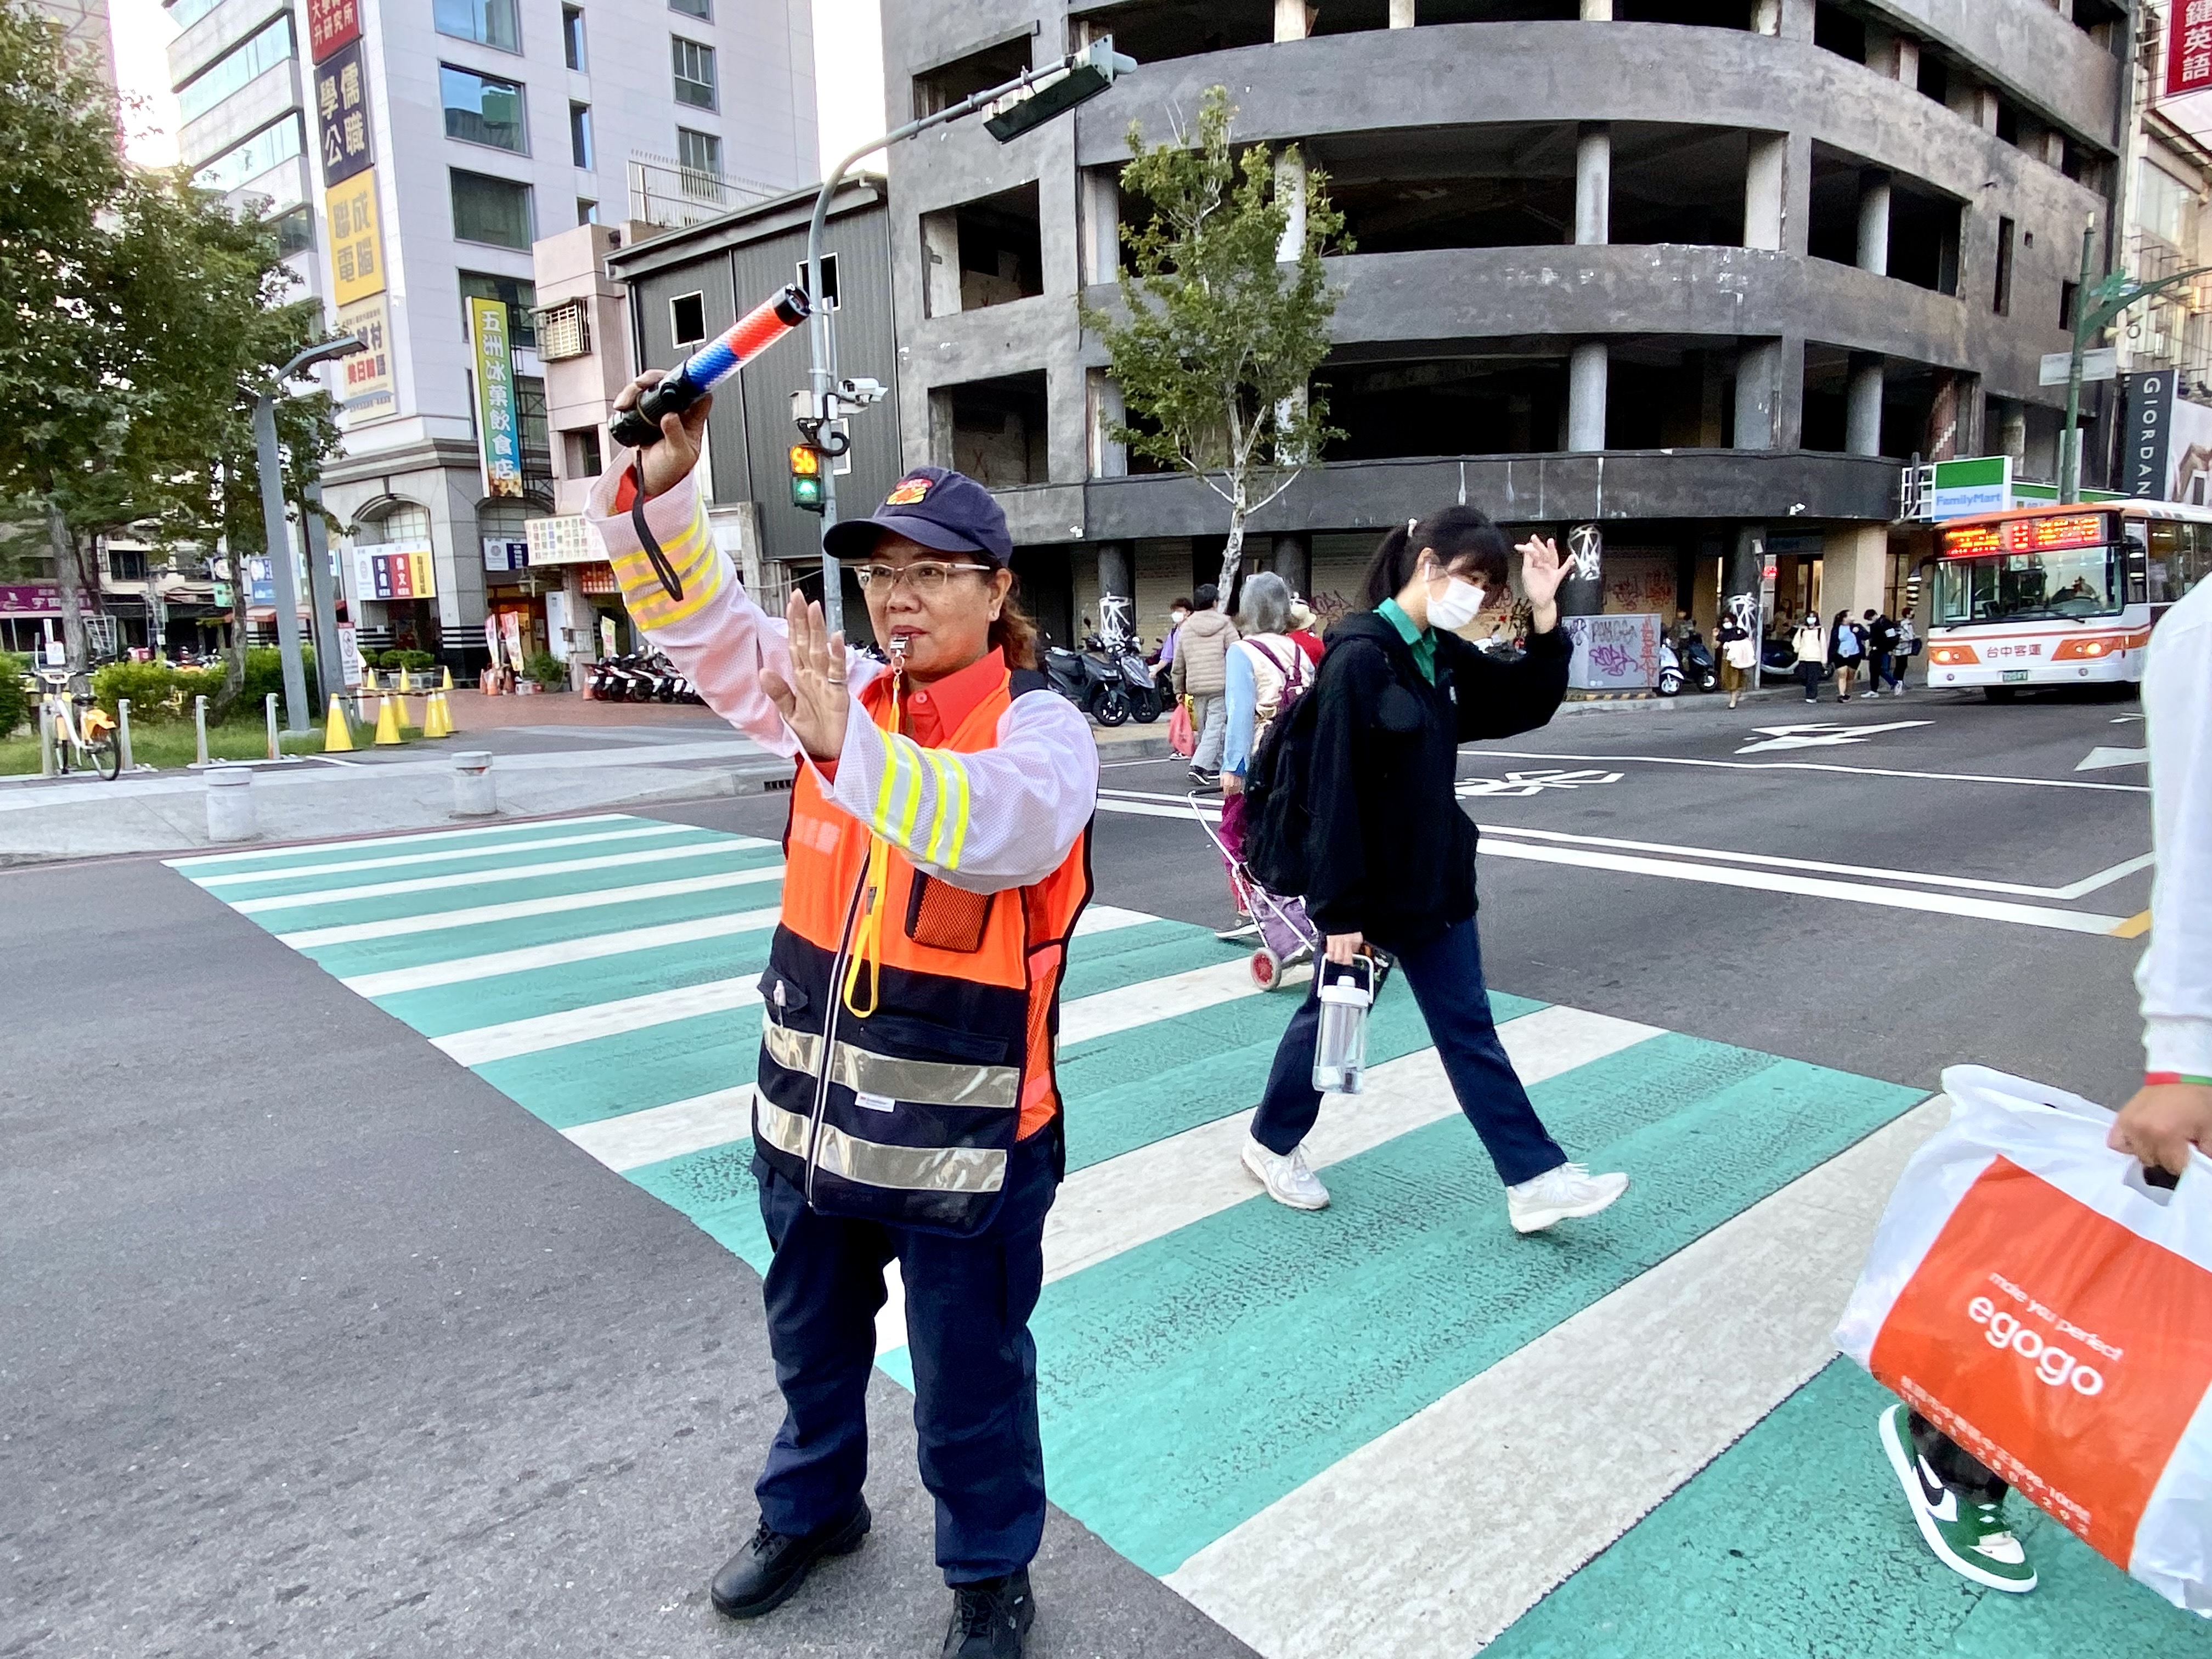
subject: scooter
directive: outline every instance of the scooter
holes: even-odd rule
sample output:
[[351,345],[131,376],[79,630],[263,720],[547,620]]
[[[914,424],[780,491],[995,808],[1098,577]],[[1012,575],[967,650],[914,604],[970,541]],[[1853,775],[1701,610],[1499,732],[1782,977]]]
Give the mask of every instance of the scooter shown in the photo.
[[1685,630],[1678,653],[1678,664],[1686,680],[1701,691],[1713,691],[1718,684],[1717,664],[1698,630],[1692,628]]
[[1129,706],[1129,715],[1140,724],[1154,723],[1167,706],[1167,701],[1141,648],[1141,644],[1130,623],[1131,600],[1124,595],[1106,594],[1100,597],[1104,629],[1085,641],[1088,649],[1103,654],[1111,665]]
[[1045,672],[1052,689],[1065,696],[1103,726],[1116,726],[1129,718],[1129,702],[1117,668],[1093,653],[1080,653],[1048,644],[1044,655]]
[[1090,711],[1102,726],[1115,726],[1132,718],[1144,725],[1158,720],[1164,707],[1152,672],[1132,641],[1115,643],[1095,633],[1085,638],[1085,660],[1096,667],[1103,679]]
[[1659,671],[1656,689],[1658,695],[1663,697],[1677,696],[1684,688],[1685,678],[1681,664],[1673,646],[1662,638],[1659,647]]

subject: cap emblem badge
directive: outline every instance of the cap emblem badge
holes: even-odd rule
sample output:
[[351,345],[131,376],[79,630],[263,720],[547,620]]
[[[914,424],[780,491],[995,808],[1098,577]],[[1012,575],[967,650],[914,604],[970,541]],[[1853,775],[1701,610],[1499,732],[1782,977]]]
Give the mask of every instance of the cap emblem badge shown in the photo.
[[898,483],[887,496],[885,501],[885,507],[898,507],[921,502],[927,497],[934,481],[926,477],[910,477]]

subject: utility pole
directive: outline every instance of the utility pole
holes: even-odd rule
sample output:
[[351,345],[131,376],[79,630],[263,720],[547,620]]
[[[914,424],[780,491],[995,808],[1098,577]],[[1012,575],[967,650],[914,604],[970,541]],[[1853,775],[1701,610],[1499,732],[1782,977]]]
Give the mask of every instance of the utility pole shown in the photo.
[[[302,734],[312,729],[313,714],[308,703],[301,647],[297,592],[292,543],[285,508],[280,457],[275,422],[275,402],[285,385],[314,364],[363,349],[363,343],[351,335],[341,335],[301,350],[276,372],[271,385],[256,393],[252,418],[266,549],[271,568],[278,642],[282,657],[288,730]],[[244,580],[242,562],[233,575]]]

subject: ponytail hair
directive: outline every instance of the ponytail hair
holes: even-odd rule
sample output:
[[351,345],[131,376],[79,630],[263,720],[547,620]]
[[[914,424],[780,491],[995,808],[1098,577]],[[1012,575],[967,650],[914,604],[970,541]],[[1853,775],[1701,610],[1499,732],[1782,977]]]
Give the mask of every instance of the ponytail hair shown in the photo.
[[1403,590],[1414,575],[1422,550],[1432,550],[1446,568],[1473,576],[1492,592],[1504,590],[1510,577],[1510,545],[1505,536],[1486,514],[1473,507],[1454,506],[1393,528],[1379,544],[1368,566],[1363,589],[1364,609],[1373,611]]
[[1003,602],[1000,614],[990,624],[988,643],[1002,652],[1008,669],[1034,671],[1040,667],[1039,634],[1035,623],[1018,602],[1020,587],[1018,576]]

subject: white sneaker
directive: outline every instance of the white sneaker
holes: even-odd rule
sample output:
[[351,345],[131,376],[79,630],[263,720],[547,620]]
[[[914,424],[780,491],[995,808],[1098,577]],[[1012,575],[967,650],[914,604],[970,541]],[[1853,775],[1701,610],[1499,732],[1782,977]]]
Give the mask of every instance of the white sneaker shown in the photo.
[[1860,695],[1869,697],[1879,697],[1882,695],[1879,690],[1869,690]]
[[1625,1174],[1613,1173],[1592,1176],[1585,1165],[1568,1162],[1527,1182],[1506,1188],[1510,1218],[1515,1231],[1525,1234],[1548,1229],[1560,1220],[1592,1216],[1608,1207],[1629,1188],[1629,1179]]
[[1285,1156],[1275,1153],[1249,1136],[1241,1155],[1244,1168],[1263,1184],[1269,1196],[1283,1205],[1300,1210],[1316,1211],[1326,1207],[1330,1200],[1328,1192],[1308,1165],[1302,1145]]

